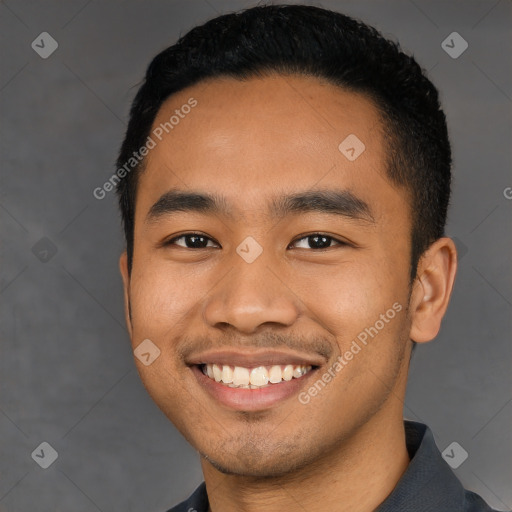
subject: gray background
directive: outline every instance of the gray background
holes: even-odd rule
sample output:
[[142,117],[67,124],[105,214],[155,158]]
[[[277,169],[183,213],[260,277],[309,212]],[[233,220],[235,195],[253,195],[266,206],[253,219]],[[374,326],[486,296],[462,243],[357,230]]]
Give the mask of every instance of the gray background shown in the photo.
[[[202,479],[198,457],[146,394],[136,371],[124,323],[121,284],[117,263],[123,244],[114,193],[99,201],[91,193],[114,172],[114,162],[126,125],[129,104],[151,58],[196,24],[219,14],[256,4],[243,1],[36,1],[10,0],[0,3],[1,71],[1,160],[0,215],[1,219],[0,504],[1,511],[137,511],[160,512],[188,496]],[[511,201],[504,196],[511,185],[511,1],[407,1],[311,2],[364,19],[413,53],[440,90],[451,131],[454,155],[454,192],[447,233],[456,237],[461,252],[459,273],[449,311],[436,341],[419,347],[413,359],[404,415],[430,425],[441,450],[456,440],[470,455],[455,472],[464,484],[499,509],[512,508],[511,369]],[[42,59],[30,46],[42,31],[48,31],[60,46],[48,59]],[[41,469],[30,455],[43,440],[55,448],[59,458],[47,469]],[[469,49],[455,60],[440,45],[455,30],[469,42]]]

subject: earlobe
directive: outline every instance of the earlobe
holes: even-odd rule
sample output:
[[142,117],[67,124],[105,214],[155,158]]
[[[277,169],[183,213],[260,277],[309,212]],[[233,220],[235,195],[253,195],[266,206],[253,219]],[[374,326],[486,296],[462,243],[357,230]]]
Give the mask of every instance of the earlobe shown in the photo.
[[418,270],[410,301],[411,327],[410,338],[419,343],[430,341],[436,337],[440,329],[441,323],[448,306],[452,291],[457,268],[457,256],[454,242],[450,238],[442,237],[435,242],[425,251],[418,264]]
[[130,300],[129,294],[130,282],[130,278],[128,268],[127,254],[125,250],[120,256],[119,265],[120,271],[123,281],[124,297],[125,319],[130,338],[132,337],[132,326],[131,321]]

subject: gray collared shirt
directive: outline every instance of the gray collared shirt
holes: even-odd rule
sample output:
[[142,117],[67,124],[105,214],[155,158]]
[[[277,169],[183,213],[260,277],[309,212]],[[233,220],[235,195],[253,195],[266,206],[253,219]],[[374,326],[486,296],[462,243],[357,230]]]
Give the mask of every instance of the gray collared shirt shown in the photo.
[[[475,493],[464,489],[462,485],[440,453],[435,443],[431,430],[424,424],[405,420],[406,445],[411,460],[406,470],[392,492],[374,512],[494,512],[483,499]],[[208,512],[208,499],[204,481],[187,500],[174,507],[166,512]]]

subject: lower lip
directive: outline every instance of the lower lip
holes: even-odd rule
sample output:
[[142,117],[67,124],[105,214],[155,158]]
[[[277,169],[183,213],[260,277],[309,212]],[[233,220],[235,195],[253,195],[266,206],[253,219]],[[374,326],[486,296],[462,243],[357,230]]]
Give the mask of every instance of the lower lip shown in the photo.
[[310,379],[312,375],[316,373],[317,368],[311,370],[303,376],[299,378],[294,378],[289,381],[283,381],[278,384],[274,384],[258,389],[233,388],[219,383],[205,375],[199,366],[195,365],[191,368],[199,384],[215,399],[220,403],[228,408],[243,411],[258,411],[270,408],[278,403],[299,393],[301,388],[305,386]]

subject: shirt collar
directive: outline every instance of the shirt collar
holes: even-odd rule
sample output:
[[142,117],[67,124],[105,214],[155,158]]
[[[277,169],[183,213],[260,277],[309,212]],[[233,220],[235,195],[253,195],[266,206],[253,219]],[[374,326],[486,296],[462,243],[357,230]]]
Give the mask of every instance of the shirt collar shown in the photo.
[[406,510],[410,512],[424,512],[428,511],[445,512],[452,512],[464,509],[465,491],[461,484],[441,455],[435,443],[431,430],[423,424],[406,420],[404,422],[407,449],[411,460],[406,470],[391,493],[377,509],[376,512],[394,512],[398,510]]

